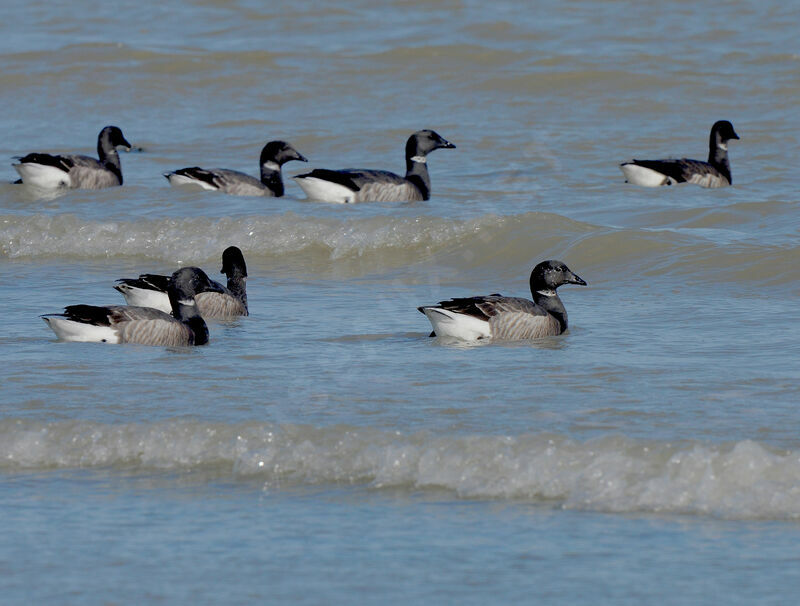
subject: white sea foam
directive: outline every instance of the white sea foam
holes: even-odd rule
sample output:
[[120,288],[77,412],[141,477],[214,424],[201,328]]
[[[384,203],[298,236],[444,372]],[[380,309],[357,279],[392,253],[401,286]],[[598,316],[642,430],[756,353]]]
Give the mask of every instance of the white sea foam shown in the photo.
[[279,215],[232,219],[228,218],[141,219],[130,221],[88,221],[69,214],[54,216],[44,215],[0,217],[0,253],[9,258],[42,258],[54,257],[101,258],[123,256],[143,256],[172,262],[176,259],[217,258],[220,251],[235,241],[244,251],[277,256],[318,250],[331,259],[363,255],[376,250],[402,249],[406,250],[442,246],[474,234],[482,229],[504,227],[511,219],[490,215],[472,220],[455,220],[433,217],[399,218],[376,217],[357,220],[345,220],[300,216],[290,212]]
[[[217,218],[147,219],[95,221],[82,219],[74,215],[49,216],[45,215],[0,217],[0,256],[16,259],[95,259],[141,257],[167,263],[202,265],[218,262],[220,251],[233,244],[241,248],[251,268],[263,262],[271,268],[287,265],[299,267],[305,275],[332,271],[340,275],[360,275],[413,266],[431,259],[444,265],[469,268],[488,264],[508,268],[517,263],[527,269],[532,261],[532,256],[544,254],[548,247],[563,249],[572,239],[583,235],[584,224],[546,213],[527,213],[521,216],[484,215],[476,218],[457,220],[433,216],[340,218],[302,216],[288,212],[282,214],[241,218]],[[501,243],[505,257],[497,257],[497,243]]]
[[615,271],[643,269],[660,274],[698,275],[703,282],[712,270],[717,280],[754,280],[777,285],[791,277],[800,257],[800,247],[787,248],[769,243],[741,243],[734,247],[722,247],[703,229],[687,231],[600,228],[551,213],[529,212],[517,215],[488,214],[469,219],[454,219],[432,216],[401,217],[391,216],[349,218],[313,217],[287,212],[283,214],[237,218],[175,218],[92,221],[69,215],[0,216],[0,257],[15,259],[93,259],[141,257],[171,264],[201,264],[217,262],[221,250],[234,243],[241,248],[252,267],[263,259],[272,267],[279,263],[299,264],[306,273],[333,271],[360,274],[411,266],[430,258],[444,266],[470,269],[483,266],[502,271],[514,267],[512,274],[545,256],[567,258],[578,267],[590,264]]
[[365,484],[376,488],[449,490],[460,498],[525,501],[554,504],[563,508],[615,512],[658,512],[756,519],[800,519],[800,452],[776,451],[749,440],[724,445],[696,442],[670,443],[611,437],[581,443],[557,435],[485,436],[436,435],[427,432],[412,434],[342,426],[323,428],[295,425],[233,425],[178,421],[149,424],[106,425],[83,422],[38,423],[8,420],[0,422],[0,468],[6,471],[61,468],[120,468],[139,470],[199,471],[228,478],[263,478],[266,487],[279,491],[283,483],[321,484],[330,483]]

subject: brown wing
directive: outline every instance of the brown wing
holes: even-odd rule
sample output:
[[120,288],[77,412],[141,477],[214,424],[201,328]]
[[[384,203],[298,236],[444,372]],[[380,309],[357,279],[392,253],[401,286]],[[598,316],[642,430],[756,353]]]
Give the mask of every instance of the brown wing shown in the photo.
[[444,309],[458,313],[470,315],[483,320],[487,320],[502,313],[517,312],[538,315],[546,315],[545,311],[531,301],[523,298],[513,297],[506,297],[496,293],[490,295],[465,298],[456,298],[446,301],[439,302],[438,306]]
[[153,308],[129,306],[108,306],[110,325],[116,328],[120,335],[121,342],[158,346],[183,346],[193,344],[194,339],[192,331],[182,323],[174,318],[169,314]]
[[227,293],[207,292],[197,294],[195,298],[197,303],[199,312],[202,317],[208,319],[227,319],[242,316],[247,316],[248,312],[242,301],[232,295]]
[[653,170],[666,176],[676,183],[688,182],[706,187],[719,187],[731,184],[726,177],[712,165],[703,161],[684,158],[680,159],[648,160],[634,160],[634,164]]
[[496,315],[489,320],[492,337],[498,339],[518,340],[525,339],[534,339],[561,334],[561,327],[557,319],[550,314],[536,315],[520,311],[506,311]]

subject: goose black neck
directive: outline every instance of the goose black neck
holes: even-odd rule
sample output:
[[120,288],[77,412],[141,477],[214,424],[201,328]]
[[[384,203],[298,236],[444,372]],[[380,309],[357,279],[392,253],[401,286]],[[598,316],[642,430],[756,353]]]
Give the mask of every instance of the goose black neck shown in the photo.
[[430,196],[430,179],[426,163],[413,160],[407,156],[406,161],[407,169],[405,178],[415,186],[420,191],[423,200],[428,200]]
[[199,313],[197,306],[193,298],[189,297],[193,304],[187,305],[182,302],[188,298],[184,296],[180,296],[174,289],[170,288],[168,294],[172,308],[172,314],[174,318],[182,323],[192,331],[193,335],[193,345],[201,345],[207,343],[209,336],[207,325]]
[[123,180],[121,170],[121,164],[119,155],[114,145],[112,145],[110,141],[102,137],[98,141],[97,151],[99,160],[102,165],[116,175],[121,186]]
[[209,338],[209,334],[207,326],[201,316],[197,315],[184,321],[184,324],[193,332],[193,345],[203,345],[208,343]]
[[567,329],[568,323],[567,311],[555,290],[547,291],[548,290],[536,291],[532,290],[533,301],[540,307],[555,318],[559,323],[562,334]]
[[720,145],[717,140],[716,132],[712,132],[710,136],[708,163],[718,170],[731,184],[732,182],[730,167],[727,149],[727,143]]
[[186,294],[180,291],[170,282],[167,287],[167,293],[170,303],[173,317],[180,321],[185,322],[194,317],[200,317],[199,312],[193,294]]
[[262,164],[261,171],[261,182],[273,193],[275,197],[281,197],[284,193],[284,187],[282,179],[282,175],[280,169],[276,170],[268,168]]
[[227,288],[234,296],[242,302],[245,308],[247,308],[246,277],[239,271],[237,271],[228,275]]

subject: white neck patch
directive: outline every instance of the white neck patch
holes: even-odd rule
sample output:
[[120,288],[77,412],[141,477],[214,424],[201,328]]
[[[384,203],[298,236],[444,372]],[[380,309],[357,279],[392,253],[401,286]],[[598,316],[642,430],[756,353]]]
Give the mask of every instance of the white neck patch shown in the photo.
[[263,164],[263,166],[269,170],[276,171],[280,171],[280,165],[273,161],[268,161]]
[[554,290],[541,290],[536,293],[544,296],[553,297],[557,295],[556,291]]
[[191,300],[180,300],[177,302],[181,305],[186,306],[192,306],[190,307],[196,306],[196,303],[194,299],[189,299]]
[[414,156],[409,159],[413,162],[421,163],[426,164],[427,160],[428,159],[424,156]]
[[718,148],[723,150],[726,151],[727,151],[728,147],[727,143],[720,142],[718,145]]

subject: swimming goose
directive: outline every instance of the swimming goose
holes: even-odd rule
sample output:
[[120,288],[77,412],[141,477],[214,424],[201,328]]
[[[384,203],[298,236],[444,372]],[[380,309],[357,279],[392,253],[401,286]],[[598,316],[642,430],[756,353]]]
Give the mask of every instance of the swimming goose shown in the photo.
[[[248,315],[246,287],[247,271],[243,254],[238,247],[232,246],[223,251],[221,272],[228,277],[226,288],[212,280],[213,289],[200,289],[195,295],[200,315],[207,319],[223,320]],[[136,279],[119,279],[114,287],[124,296],[128,305],[151,307],[169,313],[172,309],[167,293],[169,276],[150,274],[142,274]]]
[[389,171],[377,170],[352,169],[338,170],[316,169],[311,172],[293,177],[304,191],[309,199],[321,201],[342,203],[376,201],[420,201],[429,199],[431,185],[426,163],[428,154],[438,148],[451,149],[457,147],[432,130],[420,130],[411,135],[406,144],[406,176],[402,177]]
[[281,171],[282,165],[292,160],[307,162],[306,158],[285,141],[271,141],[262,148],[260,159],[260,180],[245,173],[233,170],[219,168],[205,169],[198,167],[183,168],[164,174],[171,185],[195,185],[207,190],[215,190],[234,195],[280,197],[284,195],[284,188]]
[[194,267],[185,267],[173,273],[169,280],[168,291],[172,315],[156,309],[145,307],[113,305],[109,306],[75,305],[67,306],[63,314],[48,314],[41,316],[60,340],[81,342],[126,343],[159,346],[175,346],[202,345],[208,342],[208,330],[205,322],[199,313],[195,298],[196,293],[213,287],[213,283],[203,271]]
[[739,138],[730,122],[726,120],[716,121],[711,130],[709,141],[709,153],[707,162],[689,159],[635,160],[620,165],[628,183],[651,187],[687,182],[709,188],[717,188],[731,185],[732,181],[728,155],[728,140]]
[[566,284],[586,285],[585,281],[575,274],[561,261],[547,260],[535,265],[530,277],[530,285],[533,301],[516,297],[506,297],[499,294],[453,299],[441,302],[437,305],[418,307],[419,311],[427,316],[433,327],[433,336],[446,336],[469,340],[488,338],[507,340],[531,339],[562,334],[567,328],[567,312],[556,291],[559,286]]
[[13,165],[21,178],[15,183],[22,183],[46,189],[67,188],[98,189],[122,185],[123,181],[119,156],[116,148],[121,147],[130,152],[131,146],[117,126],[105,126],[98,135],[97,151],[99,159],[83,155],[31,153],[23,157],[17,157],[19,163]]

